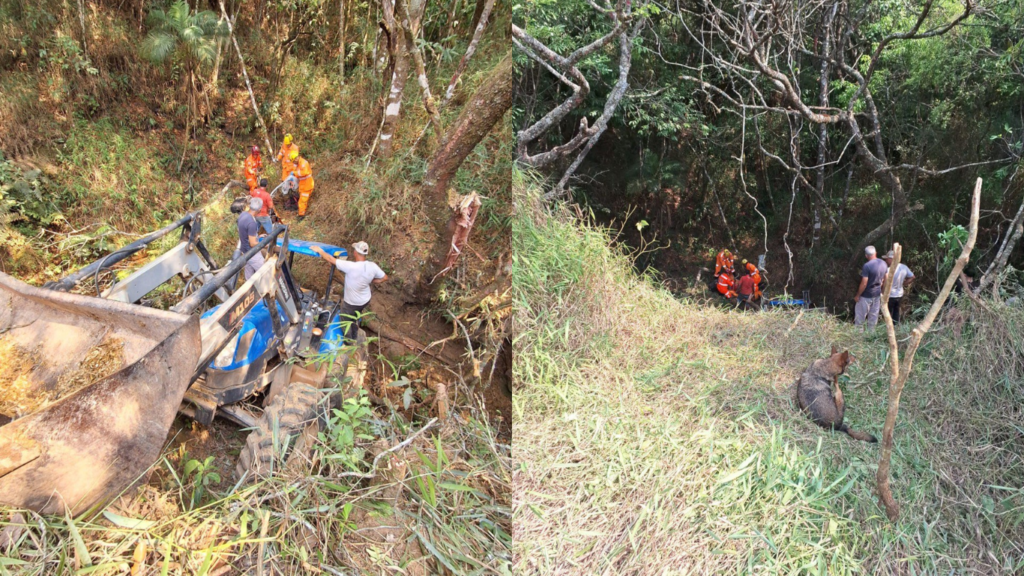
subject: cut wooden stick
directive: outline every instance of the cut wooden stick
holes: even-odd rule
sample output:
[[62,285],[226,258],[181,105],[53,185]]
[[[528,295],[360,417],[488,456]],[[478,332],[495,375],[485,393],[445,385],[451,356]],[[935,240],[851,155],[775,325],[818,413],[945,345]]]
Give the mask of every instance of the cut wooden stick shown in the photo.
[[973,194],[968,239],[955,263],[942,288],[925,317],[912,331],[902,363],[899,358],[898,344],[892,318],[886,305],[892,285],[894,275],[902,257],[902,247],[897,243],[893,246],[894,258],[882,286],[881,309],[885,322],[889,346],[891,370],[887,414],[883,430],[880,461],[876,475],[877,493],[889,519],[894,522],[899,516],[899,505],[892,495],[890,484],[890,471],[894,429],[898,415],[900,398],[912,368],[915,355],[924,337],[941,310],[965,266],[974,247],[977,237],[982,179],[978,177]]

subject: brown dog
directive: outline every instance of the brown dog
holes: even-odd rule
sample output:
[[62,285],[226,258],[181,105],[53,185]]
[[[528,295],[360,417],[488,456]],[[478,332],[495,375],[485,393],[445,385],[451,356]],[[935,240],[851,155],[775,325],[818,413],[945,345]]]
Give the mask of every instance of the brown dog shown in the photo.
[[809,415],[813,422],[824,428],[844,432],[855,439],[867,442],[877,442],[876,438],[868,433],[852,430],[843,423],[845,408],[842,392],[838,384],[838,378],[855,359],[848,351],[839,353],[833,345],[831,357],[815,360],[810,367],[803,372],[796,386],[794,400],[800,409]]

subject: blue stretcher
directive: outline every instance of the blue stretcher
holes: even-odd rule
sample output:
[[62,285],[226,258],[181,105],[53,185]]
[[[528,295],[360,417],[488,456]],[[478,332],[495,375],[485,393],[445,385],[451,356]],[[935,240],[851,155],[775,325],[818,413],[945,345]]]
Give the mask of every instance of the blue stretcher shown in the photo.
[[[319,247],[328,254],[336,258],[347,258],[348,254],[346,249],[336,246],[320,242],[306,241],[294,239],[289,239],[289,251],[308,256],[318,257],[319,255],[311,249],[315,246]],[[277,239],[277,246],[281,247],[283,243],[283,239],[280,235]]]

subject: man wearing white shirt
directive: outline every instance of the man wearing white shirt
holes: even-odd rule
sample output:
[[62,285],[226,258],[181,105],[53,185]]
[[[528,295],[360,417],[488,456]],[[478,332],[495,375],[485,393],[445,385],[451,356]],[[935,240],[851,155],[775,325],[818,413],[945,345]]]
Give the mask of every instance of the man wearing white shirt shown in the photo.
[[345,330],[345,344],[355,342],[359,321],[359,317],[371,300],[371,284],[379,284],[386,281],[388,277],[378,265],[367,260],[369,248],[367,242],[357,242],[353,245],[354,261],[339,260],[328,254],[316,245],[312,249],[344,275],[344,297],[343,304],[340,314],[343,322],[349,323]]
[[[899,323],[900,319],[900,310],[901,300],[904,295],[904,289],[910,286],[914,278],[913,272],[904,264],[901,262],[895,271],[889,298],[887,305],[894,323]],[[891,267],[894,257],[894,251],[889,251],[883,258],[887,265]]]

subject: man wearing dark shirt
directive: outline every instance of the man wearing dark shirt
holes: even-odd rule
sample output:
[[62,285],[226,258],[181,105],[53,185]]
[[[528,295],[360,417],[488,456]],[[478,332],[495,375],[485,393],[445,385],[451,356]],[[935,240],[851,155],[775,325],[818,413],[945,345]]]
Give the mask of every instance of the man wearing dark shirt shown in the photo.
[[880,309],[880,298],[882,284],[889,268],[884,261],[877,258],[875,246],[868,246],[864,249],[867,261],[862,267],[860,284],[855,299],[855,325],[863,326],[866,320],[867,328],[874,329],[877,323]]
[[[237,223],[240,253],[243,255],[258,243],[259,226],[256,220],[256,216],[262,208],[264,202],[258,197],[250,198],[249,210],[240,214]],[[257,252],[246,264],[244,270],[246,281],[264,264],[264,259],[261,253]]]

